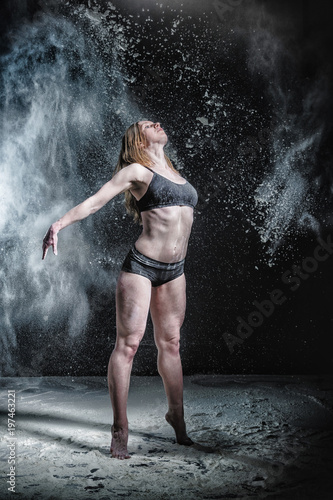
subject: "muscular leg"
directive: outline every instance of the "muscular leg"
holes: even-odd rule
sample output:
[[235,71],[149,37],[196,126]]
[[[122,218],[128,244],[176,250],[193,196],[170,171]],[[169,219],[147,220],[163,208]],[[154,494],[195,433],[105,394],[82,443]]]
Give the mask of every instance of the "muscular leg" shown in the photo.
[[145,331],[151,295],[151,282],[146,278],[132,273],[121,272],[118,279],[116,295],[117,335],[115,347],[111,355],[108,368],[108,382],[110,395],[113,411],[114,422],[112,428],[112,432],[111,453],[113,457],[121,459],[130,458],[127,451],[128,432],[127,407],[127,402],[133,359]]
[[183,397],[183,375],[179,350],[180,328],[183,322],[185,314],[186,300],[185,290],[186,286],[184,274],[178,278],[163,285],[152,289],[151,304],[150,310],[154,328],[155,343],[158,349],[158,371],[162,378],[168,402],[168,411],[165,417],[167,421],[175,430],[177,442],[184,445],[189,445],[193,444],[192,440],[186,435],[186,428],[184,420]]

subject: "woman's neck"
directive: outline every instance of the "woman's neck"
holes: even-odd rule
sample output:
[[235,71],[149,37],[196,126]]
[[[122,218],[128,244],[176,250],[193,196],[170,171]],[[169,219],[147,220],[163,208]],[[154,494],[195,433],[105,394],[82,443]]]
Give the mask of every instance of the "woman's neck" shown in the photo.
[[154,144],[147,147],[146,150],[154,165],[163,169],[168,169],[168,165],[165,159],[164,150],[163,151],[163,146],[156,144]]

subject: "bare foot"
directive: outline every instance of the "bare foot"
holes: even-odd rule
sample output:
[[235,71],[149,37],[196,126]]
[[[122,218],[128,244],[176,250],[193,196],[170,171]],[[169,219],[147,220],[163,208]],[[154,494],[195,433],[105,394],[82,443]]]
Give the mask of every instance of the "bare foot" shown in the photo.
[[113,458],[117,458],[121,460],[124,459],[129,459],[130,457],[127,450],[128,434],[128,429],[122,428],[115,430],[112,424],[111,430],[112,438],[110,452]]
[[177,443],[183,445],[188,446],[192,446],[193,442],[187,435],[186,430],[186,426],[184,420],[184,418],[171,413],[170,410],[166,413],[165,417],[166,421],[174,428],[176,435],[176,439]]

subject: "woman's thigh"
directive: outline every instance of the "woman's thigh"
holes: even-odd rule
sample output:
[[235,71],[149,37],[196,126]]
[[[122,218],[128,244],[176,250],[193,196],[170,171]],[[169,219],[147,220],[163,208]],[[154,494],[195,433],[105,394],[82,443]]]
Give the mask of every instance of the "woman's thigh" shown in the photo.
[[156,339],[167,340],[178,334],[184,320],[186,305],[186,283],[185,276],[184,274],[179,277],[158,287],[152,288],[151,303],[150,310]]
[[145,332],[151,296],[151,282],[145,277],[135,274],[121,271],[117,283],[116,297],[117,329],[117,337],[124,338],[128,336],[134,336],[140,341]]

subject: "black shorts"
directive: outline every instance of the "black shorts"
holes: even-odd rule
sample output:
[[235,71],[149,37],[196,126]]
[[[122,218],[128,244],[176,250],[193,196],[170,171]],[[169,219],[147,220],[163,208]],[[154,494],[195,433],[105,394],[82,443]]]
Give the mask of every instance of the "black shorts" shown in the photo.
[[122,266],[122,271],[137,274],[148,278],[151,282],[153,287],[157,287],[163,284],[173,280],[181,276],[184,272],[185,259],[174,263],[164,263],[150,258],[142,254],[134,247],[129,252]]

